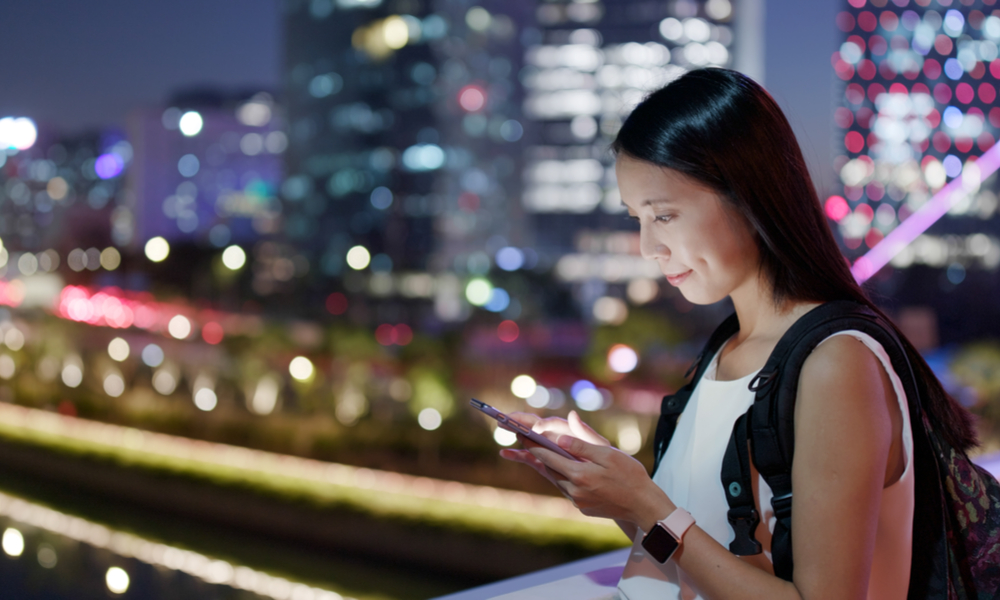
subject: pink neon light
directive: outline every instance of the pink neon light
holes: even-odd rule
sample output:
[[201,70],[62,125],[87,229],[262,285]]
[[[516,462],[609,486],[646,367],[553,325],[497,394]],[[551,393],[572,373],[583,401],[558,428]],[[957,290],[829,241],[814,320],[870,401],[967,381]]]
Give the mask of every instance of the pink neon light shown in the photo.
[[[964,172],[947,184],[927,202],[891,232],[879,243],[856,261],[852,268],[852,272],[858,283],[862,283],[876,273],[900,252],[946,213],[956,203],[966,196],[970,190],[964,188],[963,181],[973,173]],[[1000,168],[1000,142],[985,152],[974,164],[978,169],[978,177],[964,184],[974,189]]]

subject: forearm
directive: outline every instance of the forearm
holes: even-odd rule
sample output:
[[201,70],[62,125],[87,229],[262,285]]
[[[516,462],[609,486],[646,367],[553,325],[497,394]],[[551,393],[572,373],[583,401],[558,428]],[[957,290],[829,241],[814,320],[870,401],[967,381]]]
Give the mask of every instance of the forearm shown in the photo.
[[744,561],[736,556],[696,525],[690,528],[685,536],[682,544],[672,558],[693,582],[703,597],[713,600],[737,599],[742,600],[801,600],[802,596],[793,583],[785,581]]
[[[794,585],[737,557],[695,524],[687,531],[680,546],[671,559],[689,576],[704,598],[715,600],[745,599],[790,600],[801,600],[802,596]],[[636,520],[643,531],[649,532],[658,520],[666,518],[677,507],[656,487],[656,493],[644,495],[639,506]]]
[[634,540],[637,532],[638,528],[634,523],[620,519],[615,519],[615,522],[623,532],[627,536],[630,541]]

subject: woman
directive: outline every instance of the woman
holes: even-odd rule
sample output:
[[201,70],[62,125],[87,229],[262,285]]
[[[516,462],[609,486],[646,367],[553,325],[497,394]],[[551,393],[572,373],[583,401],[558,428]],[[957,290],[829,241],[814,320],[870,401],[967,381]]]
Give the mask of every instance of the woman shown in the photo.
[[[855,282],[831,234],[791,127],[772,98],[755,82],[729,69],[692,70],[646,98],[625,121],[614,143],[619,189],[630,216],[639,222],[641,255],[657,262],[666,279],[694,304],[708,304],[731,298],[741,329],[722,347],[694,391],[656,472],[651,479],[638,461],[615,449],[571,412],[569,420],[517,416],[583,460],[575,463],[537,446],[501,452],[505,458],[531,465],[561,489],[584,514],[614,519],[635,544],[618,593],[629,600],[649,598],[905,599],[909,580],[914,499],[913,446],[905,394],[880,343],[860,332],[842,332],[826,339],[807,358],[800,377],[795,416],[795,460],[792,467],[794,572],[791,583],[774,576],[769,556],[770,489],[754,472],[756,506],[767,526],[757,529],[765,553],[739,558],[727,550],[733,534],[726,518],[726,499],[718,473],[733,423],[754,401],[747,386],[789,326],[813,308],[832,300],[852,300],[876,309]],[[965,450],[976,443],[969,416],[934,383],[926,410],[954,447]],[[653,559],[642,545],[643,537],[663,523],[680,544],[664,565]],[[903,342],[919,377],[934,377],[908,342]]]

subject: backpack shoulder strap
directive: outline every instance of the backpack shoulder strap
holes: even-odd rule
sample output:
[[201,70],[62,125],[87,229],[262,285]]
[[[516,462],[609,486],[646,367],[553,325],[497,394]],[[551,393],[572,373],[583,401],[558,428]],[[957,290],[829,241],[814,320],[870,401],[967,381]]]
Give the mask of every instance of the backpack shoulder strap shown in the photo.
[[651,474],[655,473],[675,432],[677,420],[687,404],[694,389],[711,362],[711,358],[716,354],[723,344],[739,330],[737,315],[733,313],[719,325],[709,338],[706,344],[689,368],[684,377],[695,374],[688,382],[673,394],[665,396],[661,402],[661,413],[656,426],[654,441],[654,464]]
[[[837,301],[824,304],[812,310],[795,322],[778,342],[761,371],[750,383],[749,389],[755,393],[754,404],[735,426],[723,463],[722,481],[730,507],[730,519],[738,536],[731,546],[732,550],[752,551],[759,547],[752,538],[755,511],[750,486],[750,472],[744,456],[748,442],[754,465],[773,491],[772,505],[777,522],[772,537],[772,557],[776,575],[789,581],[792,575],[791,520],[792,493],[791,468],[794,452],[794,411],[800,372],[805,361],[818,344],[834,333],[847,330],[859,330],[871,336],[883,345],[906,388],[907,396],[917,398],[912,371],[907,358],[892,329],[867,307],[851,301]],[[732,494],[734,489],[745,493]]]

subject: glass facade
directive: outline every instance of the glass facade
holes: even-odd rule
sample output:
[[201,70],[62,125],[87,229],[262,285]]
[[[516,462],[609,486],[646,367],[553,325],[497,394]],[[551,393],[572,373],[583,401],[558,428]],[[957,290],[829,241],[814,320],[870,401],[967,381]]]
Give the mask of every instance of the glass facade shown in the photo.
[[[959,303],[996,287],[995,275],[1000,264],[1000,220],[997,215],[997,180],[987,162],[975,164],[993,148],[1000,130],[1000,109],[995,106],[1000,70],[1000,15],[995,0],[850,0],[836,18],[844,41],[832,58],[835,73],[842,82],[835,117],[840,154],[834,163],[843,185],[843,194],[825,200],[826,213],[835,222],[847,253],[861,277],[873,276],[906,304],[938,305],[945,331]],[[876,249],[888,235],[912,218],[916,219]],[[877,273],[888,259],[891,268]]]

